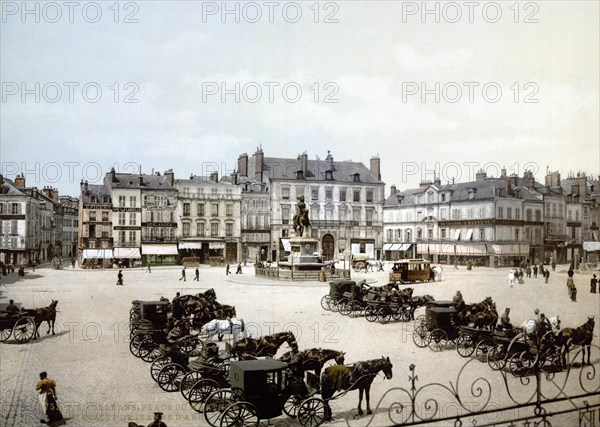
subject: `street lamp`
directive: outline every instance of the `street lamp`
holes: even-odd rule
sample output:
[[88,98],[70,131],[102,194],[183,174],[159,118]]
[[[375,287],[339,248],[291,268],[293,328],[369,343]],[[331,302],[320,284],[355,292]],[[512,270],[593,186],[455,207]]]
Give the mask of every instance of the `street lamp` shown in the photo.
[[262,247],[260,251],[261,257],[261,261],[265,261],[264,260],[265,249],[263,248]]

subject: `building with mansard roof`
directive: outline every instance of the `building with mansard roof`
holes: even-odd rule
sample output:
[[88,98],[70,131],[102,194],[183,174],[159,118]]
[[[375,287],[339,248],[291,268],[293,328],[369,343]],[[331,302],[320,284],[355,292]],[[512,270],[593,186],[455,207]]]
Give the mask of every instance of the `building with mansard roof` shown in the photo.
[[292,219],[295,213],[298,199],[303,196],[308,209],[311,225],[308,230],[309,236],[318,239],[320,250],[324,260],[342,259],[353,254],[365,254],[372,258],[379,258],[382,254],[383,209],[385,183],[381,180],[379,156],[371,157],[370,168],[359,162],[345,161],[335,161],[333,155],[328,152],[325,159],[309,159],[307,153],[302,153],[296,158],[286,158],[266,157],[260,147],[250,158],[246,153],[239,156],[237,171],[239,184],[253,178],[256,183],[264,183],[270,195],[270,211],[271,233],[269,244],[268,259],[272,261],[284,260],[290,251],[289,239],[293,228]]

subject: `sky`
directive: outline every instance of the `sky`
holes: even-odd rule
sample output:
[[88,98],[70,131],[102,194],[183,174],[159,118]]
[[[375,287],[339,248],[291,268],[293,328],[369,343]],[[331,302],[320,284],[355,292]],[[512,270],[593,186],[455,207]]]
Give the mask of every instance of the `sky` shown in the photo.
[[310,159],[325,158],[329,149],[335,161],[354,160],[368,164],[372,155],[381,157],[382,181],[403,191],[439,176],[442,183],[473,180],[477,169],[499,177],[501,167],[520,176],[528,169],[542,182],[547,171],[559,170],[563,176],[581,171],[595,177],[600,174],[599,1],[476,2],[344,1],[253,2],[171,1],[25,2],[1,1],[0,173],[9,178],[23,172],[29,186],[54,186],[63,194],[78,196],[81,179],[98,184],[111,167],[125,173],[175,170],[175,178],[233,172],[239,155],[263,149],[265,156],[295,158],[304,151]]

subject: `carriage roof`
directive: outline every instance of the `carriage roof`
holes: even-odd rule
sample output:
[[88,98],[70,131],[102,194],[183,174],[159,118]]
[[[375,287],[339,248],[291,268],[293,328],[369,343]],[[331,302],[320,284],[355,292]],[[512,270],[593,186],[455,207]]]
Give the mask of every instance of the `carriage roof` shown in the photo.
[[288,363],[273,359],[259,359],[257,360],[247,360],[241,361],[231,362],[232,373],[234,368],[240,372],[253,372],[257,371],[266,372],[275,371],[285,369],[288,367]]
[[403,259],[394,262],[394,265],[399,264],[431,264],[432,262],[428,260],[424,259]]

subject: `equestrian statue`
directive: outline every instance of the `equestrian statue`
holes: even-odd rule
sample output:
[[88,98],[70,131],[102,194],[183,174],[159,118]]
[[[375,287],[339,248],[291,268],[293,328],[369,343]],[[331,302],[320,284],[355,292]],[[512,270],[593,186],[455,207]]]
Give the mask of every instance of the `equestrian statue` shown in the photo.
[[293,228],[295,232],[297,237],[303,237],[304,233],[304,230],[310,226],[309,213],[304,201],[304,196],[301,196],[298,200],[297,206],[297,210],[293,218]]

